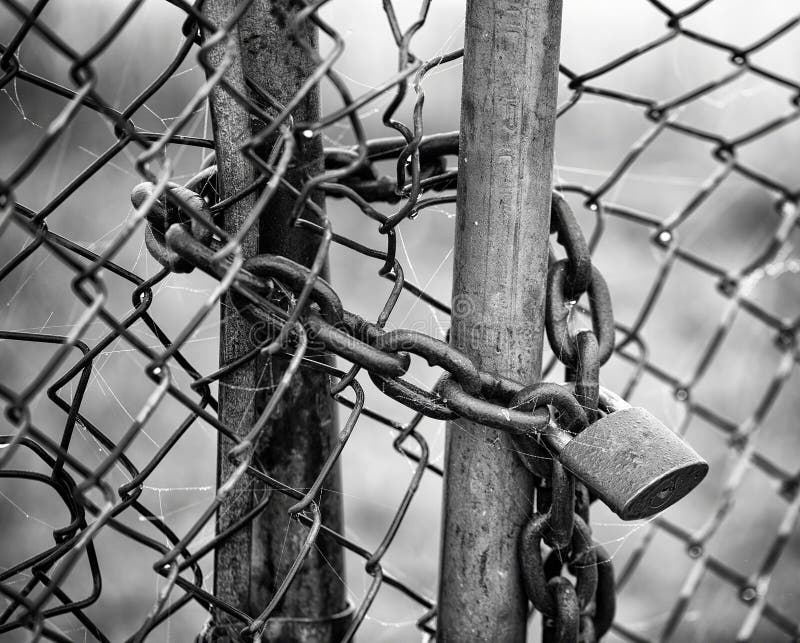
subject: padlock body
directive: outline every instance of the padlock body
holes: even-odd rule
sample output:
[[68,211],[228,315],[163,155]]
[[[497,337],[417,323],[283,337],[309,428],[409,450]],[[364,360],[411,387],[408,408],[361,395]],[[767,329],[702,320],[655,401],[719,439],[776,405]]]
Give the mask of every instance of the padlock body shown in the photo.
[[685,496],[700,483],[708,471],[708,464],[685,442],[645,409],[632,407],[616,411],[601,418],[563,445],[557,457],[573,474],[581,480],[623,520],[643,519],[657,514]]

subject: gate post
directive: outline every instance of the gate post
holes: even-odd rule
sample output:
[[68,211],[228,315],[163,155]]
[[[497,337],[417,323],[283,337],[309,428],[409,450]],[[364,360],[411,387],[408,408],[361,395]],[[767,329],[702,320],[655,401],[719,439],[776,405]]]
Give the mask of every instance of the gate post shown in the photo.
[[[451,344],[474,360],[478,368],[531,384],[540,379],[547,261],[562,0],[468,0],[466,19],[454,269]],[[528,610],[517,557],[518,534],[532,512],[532,478],[516,456],[509,435],[475,423],[461,420],[448,423],[445,468],[441,568],[438,607],[439,640],[448,643],[525,640]]]

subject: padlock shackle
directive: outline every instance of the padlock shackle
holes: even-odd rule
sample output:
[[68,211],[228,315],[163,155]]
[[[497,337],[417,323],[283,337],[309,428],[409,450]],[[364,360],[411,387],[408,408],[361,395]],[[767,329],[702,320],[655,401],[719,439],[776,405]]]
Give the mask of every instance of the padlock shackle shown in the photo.
[[[605,413],[608,414],[621,410],[632,408],[632,405],[618,394],[600,384],[599,389],[598,407]],[[574,393],[576,383],[571,381],[564,384],[565,388]]]
[[[553,406],[559,413],[559,424],[562,431],[566,431],[568,438],[586,428],[589,424],[586,412],[571,392],[565,387],[558,384],[546,382],[541,382],[521,389],[510,401],[510,408],[529,412],[536,408],[544,406]],[[547,434],[554,433],[548,425]]]
[[550,418],[545,433],[545,444],[546,444],[554,449],[556,453],[560,453],[564,448],[575,436],[569,433],[560,427],[552,417]]
[[608,414],[625,409],[632,408],[632,405],[625,400],[618,394],[602,386],[599,387],[599,395],[598,404],[601,409]]

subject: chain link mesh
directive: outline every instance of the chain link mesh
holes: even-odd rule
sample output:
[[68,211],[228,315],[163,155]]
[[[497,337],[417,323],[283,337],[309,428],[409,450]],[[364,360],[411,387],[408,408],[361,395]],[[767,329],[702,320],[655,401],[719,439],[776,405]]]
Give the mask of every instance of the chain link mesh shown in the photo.
[[[109,2],[89,30],[93,5],[2,0],[3,155],[0,174],[4,370],[0,382],[5,414],[0,463],[4,549],[0,578],[2,636],[56,640],[191,638],[212,610],[255,632],[265,623],[215,595],[211,578],[213,552],[262,512],[275,492],[297,504],[275,533],[284,534],[290,519],[304,525],[307,546],[281,569],[267,612],[291,586],[292,576],[320,539],[333,539],[347,550],[346,590],[355,615],[350,633],[401,640],[435,632],[436,500],[440,495],[442,425],[389,400],[363,373],[338,371],[296,348],[283,386],[311,366],[328,373],[345,418],[337,447],[309,490],[291,488],[248,459],[239,460],[234,477],[251,477],[263,493],[244,516],[226,516],[230,529],[214,534],[214,513],[224,511],[231,484],[214,489],[216,438],[236,436],[218,418],[218,380],[235,366],[217,369],[218,302],[237,288],[267,309],[260,283],[235,281],[247,229],[258,222],[258,208],[240,230],[221,230],[221,213],[238,199],[219,200],[214,190],[207,98],[226,78],[206,54],[230,35],[251,2],[234,6],[225,24],[209,23],[199,2]],[[800,89],[796,54],[799,16],[783,15],[790,7],[727,6],[722,0],[698,2],[678,10],[658,1],[626,2],[624,18],[603,16],[610,9],[566,0],[556,154],[557,189],[574,207],[614,298],[617,342],[602,383],[664,418],[708,459],[712,475],[689,500],[653,520],[626,525],[595,504],[592,527],[617,567],[617,616],[609,640],[791,640],[798,637],[798,539],[797,336],[800,325],[795,172]],[[447,326],[448,268],[458,140],[454,90],[459,74],[461,13],[424,2],[411,11],[384,1],[379,43],[347,28],[353,11],[340,2],[297,5],[293,25],[313,24],[324,32],[320,58],[308,86],[321,86],[324,117],[307,130],[297,126],[267,88],[251,86],[241,102],[277,134],[284,145],[252,162],[263,174],[242,193],[276,190],[306,132],[323,136],[325,173],[305,182],[296,203],[314,210],[313,187],[326,192],[329,216],[304,228],[321,235],[320,261],[330,254],[333,286],[346,307],[387,328],[413,328],[444,340]],[[336,534],[323,524],[317,496],[337,458],[344,458],[345,532]],[[325,313],[324,294],[310,292],[320,264],[283,295],[288,305],[273,311],[288,335],[308,295]],[[362,69],[341,55],[340,45],[362,58],[384,53],[396,68],[362,83],[336,69]],[[340,367],[366,363],[392,374],[396,364],[339,349]],[[432,390],[439,372],[414,365],[409,373],[423,390]],[[151,184],[134,193],[134,211],[124,209],[131,190],[141,180]],[[387,428],[395,457],[373,427]],[[214,257],[191,243],[205,239]],[[360,151],[369,161],[353,170]]]

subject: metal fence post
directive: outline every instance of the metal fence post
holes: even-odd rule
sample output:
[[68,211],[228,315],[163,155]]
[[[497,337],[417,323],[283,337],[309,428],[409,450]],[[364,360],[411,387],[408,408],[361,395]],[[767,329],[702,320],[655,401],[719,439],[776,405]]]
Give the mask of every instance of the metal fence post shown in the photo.
[[[495,372],[529,384],[540,379],[543,322],[561,14],[561,0],[470,0],[467,4],[464,61],[451,342],[474,360],[481,370]],[[487,427],[461,420],[448,423],[447,436],[441,570],[438,609],[439,641],[524,641],[527,617],[527,603],[519,571],[516,539],[525,520],[530,517],[533,490],[530,475],[520,462],[507,435]]]
[[[303,544],[308,529],[289,519],[287,509],[296,501],[244,477],[217,513],[217,533],[234,523],[267,494],[273,494],[263,513],[215,550],[215,595],[253,617],[266,607]],[[336,416],[326,375],[301,369],[267,424],[255,455],[272,478],[298,489],[309,489],[336,440]],[[281,104],[286,104],[312,72],[314,63],[289,33],[291,0],[255,0],[231,32],[235,45],[226,80],[271,112],[276,111],[246,87],[245,77],[256,84]],[[343,550],[330,539],[319,538],[266,630],[263,641],[338,641],[347,625]],[[216,146],[220,198],[227,198],[253,183],[256,178],[253,167],[239,151],[240,146],[265,126],[217,86],[210,96]],[[222,423],[238,434],[246,434],[266,404],[286,365],[281,359],[257,359],[229,373],[220,381],[219,414]],[[320,238],[287,225],[295,197],[283,190],[274,197],[265,216],[242,242],[245,257],[263,253],[279,254],[310,266]],[[251,330],[226,299],[221,306],[220,363],[225,365],[253,348]],[[297,187],[304,176],[322,171],[322,141],[317,137],[304,141],[286,178]],[[327,478],[319,506],[325,525],[339,532],[343,526],[338,464]],[[238,201],[225,211],[224,229],[232,232],[239,229],[258,195]],[[240,0],[206,0],[202,10],[215,25],[223,25]],[[319,114],[319,96],[315,87],[292,113],[297,122],[315,121]],[[242,624],[218,614],[211,638],[218,641],[237,640]],[[218,449],[218,484],[226,480],[234,467],[225,457],[232,444],[221,438]],[[316,28],[306,23],[304,36],[316,43]],[[221,47],[210,56],[217,63],[223,52]],[[314,220],[313,213],[306,212],[303,217]]]

